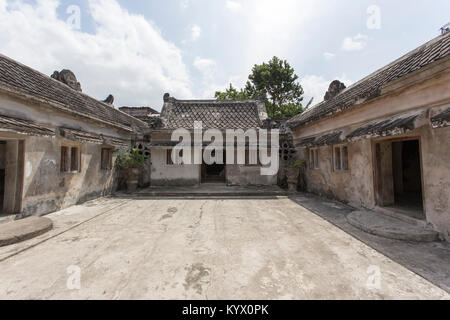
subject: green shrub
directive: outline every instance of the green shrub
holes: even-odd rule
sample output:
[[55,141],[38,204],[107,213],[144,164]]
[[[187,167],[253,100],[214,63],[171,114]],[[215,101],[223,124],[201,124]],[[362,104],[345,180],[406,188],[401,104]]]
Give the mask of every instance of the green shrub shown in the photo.
[[132,168],[140,168],[144,165],[146,160],[144,156],[145,155],[140,154],[136,147],[131,149],[132,150],[127,150],[124,154],[120,154],[116,157],[115,164],[118,168],[123,168],[127,169]]
[[290,161],[286,161],[285,164],[285,168],[300,168],[306,166],[306,161],[302,160],[294,160]]

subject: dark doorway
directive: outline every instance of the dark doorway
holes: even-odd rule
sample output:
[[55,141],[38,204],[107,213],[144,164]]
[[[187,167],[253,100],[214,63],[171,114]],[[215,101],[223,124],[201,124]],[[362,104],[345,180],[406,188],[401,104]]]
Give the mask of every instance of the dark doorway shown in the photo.
[[[206,163],[203,163],[201,173],[202,171],[202,183],[225,183],[226,181],[226,164],[225,166],[226,156],[224,151],[223,154],[223,159],[222,164],[215,163],[211,165],[207,165]],[[214,158],[215,154],[213,150],[212,157],[213,155]]]
[[394,142],[392,145],[394,189],[395,207],[410,211],[413,216],[417,218],[425,218],[423,212],[422,179],[421,172],[420,145],[418,140],[411,140],[407,141]]
[[6,164],[6,141],[0,141],[0,215],[3,211],[4,200],[5,192],[5,184]]
[[422,220],[426,219],[424,211],[422,191],[422,179],[420,143],[418,139],[406,139],[395,141],[386,141],[380,142],[375,144],[376,166],[376,177],[375,175],[376,187],[375,192],[377,205],[387,209],[392,212],[398,213],[411,218]]

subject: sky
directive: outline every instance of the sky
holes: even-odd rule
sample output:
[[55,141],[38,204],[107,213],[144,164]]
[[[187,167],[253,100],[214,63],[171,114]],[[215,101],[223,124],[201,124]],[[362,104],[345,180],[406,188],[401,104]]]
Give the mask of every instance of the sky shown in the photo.
[[314,97],[314,104],[321,101],[331,81],[338,79],[348,86],[440,34],[438,29],[450,21],[450,1],[446,0],[339,0],[132,0],[0,0],[0,53],[48,75],[56,70],[69,69],[75,73],[85,93],[102,100],[112,93],[115,98],[114,106],[149,106],[159,111],[163,104],[163,94],[167,92],[179,99],[212,99],[216,90],[224,90],[231,82],[237,88],[244,86],[253,66],[268,61],[274,56],[287,60],[295,70],[305,91],[304,97],[305,103]]

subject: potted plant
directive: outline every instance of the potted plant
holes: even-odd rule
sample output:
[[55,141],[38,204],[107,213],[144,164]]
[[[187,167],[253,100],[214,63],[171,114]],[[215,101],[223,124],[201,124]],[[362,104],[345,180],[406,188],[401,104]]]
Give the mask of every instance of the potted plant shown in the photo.
[[132,193],[137,190],[139,178],[140,170],[146,162],[144,155],[139,152],[137,148],[132,148],[124,153],[117,156],[116,161],[116,167],[123,169],[127,172],[126,185],[127,183],[127,192]]
[[305,165],[305,162],[301,160],[293,160],[291,161],[286,161],[285,164],[285,170],[288,186],[288,190],[292,192],[298,191],[297,190],[298,182],[300,173],[300,169]]

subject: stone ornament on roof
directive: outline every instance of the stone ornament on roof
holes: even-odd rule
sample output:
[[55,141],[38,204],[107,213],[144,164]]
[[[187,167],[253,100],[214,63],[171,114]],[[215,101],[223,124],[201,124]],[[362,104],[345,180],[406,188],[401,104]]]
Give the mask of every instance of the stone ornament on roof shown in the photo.
[[105,100],[102,101],[105,102],[107,104],[108,104],[112,105],[114,102],[114,96],[110,94]]
[[57,80],[65,84],[71,88],[79,92],[82,92],[81,86],[77,79],[75,75],[72,71],[67,69],[63,69],[61,72],[55,71],[54,72],[51,76],[52,78]]
[[325,95],[324,100],[327,101],[333,98],[343,91],[346,87],[344,83],[343,83],[338,80],[334,80],[330,85],[328,90]]

